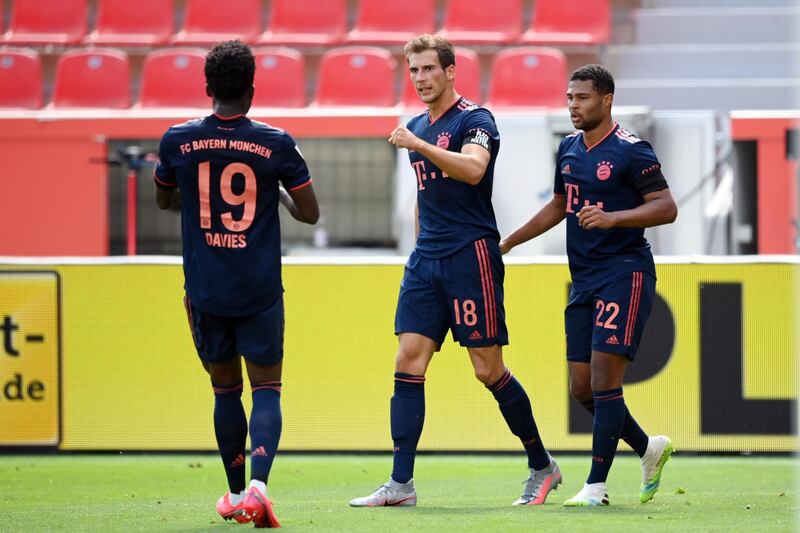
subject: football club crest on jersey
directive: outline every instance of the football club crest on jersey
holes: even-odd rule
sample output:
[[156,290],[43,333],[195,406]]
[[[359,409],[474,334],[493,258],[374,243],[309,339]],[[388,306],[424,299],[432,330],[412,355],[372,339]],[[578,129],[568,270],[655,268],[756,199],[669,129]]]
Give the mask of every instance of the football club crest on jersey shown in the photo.
[[599,180],[604,181],[608,179],[611,175],[611,171],[613,168],[613,164],[607,161],[601,161],[597,167],[596,175]]
[[437,139],[436,146],[445,150],[447,150],[449,146],[450,142],[450,138],[451,134],[448,132],[443,132],[439,134]]

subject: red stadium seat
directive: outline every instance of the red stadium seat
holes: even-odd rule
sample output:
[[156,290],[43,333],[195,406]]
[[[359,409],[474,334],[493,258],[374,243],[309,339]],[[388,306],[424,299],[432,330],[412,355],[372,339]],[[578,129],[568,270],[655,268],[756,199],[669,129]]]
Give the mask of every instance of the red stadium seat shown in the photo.
[[253,42],[260,33],[261,11],[261,0],[187,0],[183,27],[173,38],[173,43],[190,44],[210,44],[237,38],[244,42]]
[[496,55],[493,60],[487,107],[561,107],[566,105],[567,68],[565,55],[559,49],[528,47],[505,49]]
[[522,22],[522,9],[521,0],[493,0],[487,3],[471,0],[448,0],[445,12],[443,27],[439,34],[445,35],[455,44],[473,43],[480,44],[506,44],[516,42],[520,34]]
[[380,0],[361,0],[358,7],[354,29],[349,32],[347,40],[354,43],[401,44],[422,33],[433,33],[434,27],[435,9],[434,0],[405,0],[401,2]]
[[96,107],[122,109],[130,107],[130,67],[127,56],[123,51],[107,49],[85,49],[67,52],[60,57],[57,65],[54,84],[53,106],[57,108]]
[[13,3],[9,28],[5,35],[5,41],[11,43],[40,44],[71,44],[81,42],[86,32],[87,11],[86,0],[60,0],[46,3],[41,0],[15,0]]
[[[455,48],[456,66],[456,74],[455,87],[456,91],[467,99],[478,104],[482,102],[480,84],[480,61],[478,56],[473,50],[457,47]],[[409,109],[421,109],[426,106],[421,100],[410,80],[410,76],[406,75],[406,81],[404,84],[403,105]]]
[[128,45],[160,45],[166,43],[173,34],[173,0],[99,0],[96,28],[87,38],[87,42],[99,44]]
[[259,39],[260,43],[302,45],[325,45],[342,43],[346,31],[347,15],[347,7],[346,0],[273,0],[267,30]]
[[573,2],[561,0],[536,0],[534,4],[534,12],[531,27],[521,37],[522,42],[533,44],[554,44],[595,45],[608,43],[610,36],[610,0],[583,0],[579,2]]
[[204,68],[206,51],[201,49],[184,48],[186,49],[168,49],[151,52],[146,58],[143,66],[140,105],[144,107],[187,107],[210,108],[211,102],[205,91],[205,81]]
[[263,48],[254,50],[256,59],[255,86],[254,106],[279,107],[302,107],[305,103],[305,63],[302,54],[297,50],[286,48]]
[[39,109],[42,104],[42,65],[39,55],[35,51],[22,49],[6,48],[0,50],[0,107],[7,108]]
[[395,60],[386,49],[374,47],[353,47],[330,50],[321,57],[316,93],[315,104],[322,106],[394,106],[396,102],[395,95]]

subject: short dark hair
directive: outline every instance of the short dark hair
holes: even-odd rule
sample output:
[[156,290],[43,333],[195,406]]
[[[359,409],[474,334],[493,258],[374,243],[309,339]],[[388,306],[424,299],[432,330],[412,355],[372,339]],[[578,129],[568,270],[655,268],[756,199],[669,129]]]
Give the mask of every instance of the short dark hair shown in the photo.
[[237,39],[223,42],[218,44],[207,54],[204,69],[207,84],[214,96],[221,101],[234,101],[242,98],[253,85],[255,69],[255,60],[251,48]]
[[584,81],[589,80],[593,82],[594,89],[601,95],[614,94],[615,88],[614,78],[608,69],[601,65],[597,64],[588,64],[577,69],[571,74],[569,82],[577,80]]
[[427,50],[432,50],[436,51],[440,66],[445,69],[451,65],[455,65],[455,57],[454,48],[450,41],[446,38],[438,35],[423,34],[407,42],[403,49],[405,55],[407,60],[409,55],[416,53],[420,53]]

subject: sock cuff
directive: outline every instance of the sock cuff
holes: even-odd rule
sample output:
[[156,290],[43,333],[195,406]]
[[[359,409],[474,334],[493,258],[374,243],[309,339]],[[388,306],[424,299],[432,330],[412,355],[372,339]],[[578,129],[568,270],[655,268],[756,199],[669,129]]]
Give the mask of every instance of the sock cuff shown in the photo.
[[217,386],[212,381],[212,387],[213,391],[216,396],[222,395],[235,394],[241,395],[243,388],[243,382],[233,385],[221,386]]
[[394,377],[395,382],[400,382],[418,385],[422,386],[425,382],[425,376],[421,376],[404,373],[399,372],[395,372]]
[[593,399],[594,403],[623,399],[623,390],[620,386],[620,388],[613,389],[605,391],[593,391]]
[[504,373],[495,383],[485,386],[494,393],[500,392],[503,388],[507,386],[509,382],[513,379],[513,375],[507,367]]
[[282,381],[264,381],[266,382],[255,383],[251,383],[251,389],[253,393],[263,390],[271,390],[276,392],[280,395],[282,388]]

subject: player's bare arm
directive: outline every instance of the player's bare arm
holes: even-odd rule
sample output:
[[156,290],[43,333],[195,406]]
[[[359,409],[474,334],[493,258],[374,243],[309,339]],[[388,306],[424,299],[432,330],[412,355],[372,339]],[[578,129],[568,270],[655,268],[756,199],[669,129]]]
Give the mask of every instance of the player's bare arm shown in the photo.
[[293,218],[301,222],[313,225],[319,220],[319,207],[312,184],[291,191],[287,191],[282,187],[279,188],[279,202],[284,205]]
[[649,193],[643,196],[645,203],[633,209],[613,212],[606,212],[595,205],[583,207],[578,214],[579,225],[585,230],[596,229],[605,229],[613,227],[651,227],[674,222],[678,211],[669,189]]
[[178,189],[163,189],[155,185],[155,197],[157,205],[161,210],[166,210],[176,205],[179,197]]
[[500,242],[500,251],[504,254],[508,252],[516,246],[539,236],[558,224],[565,218],[566,212],[566,200],[564,195],[554,195],[552,199],[535,214],[530,220],[506,237]]
[[489,163],[491,155],[489,151],[479,145],[470,143],[463,146],[461,152],[454,152],[443,149],[426,142],[417,137],[404,126],[400,125],[394,129],[388,140],[392,144],[398,148],[406,148],[417,152],[429,160],[453,179],[472,185],[479,184],[485,173]]

